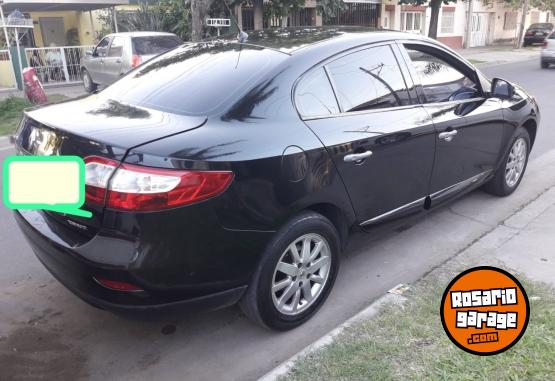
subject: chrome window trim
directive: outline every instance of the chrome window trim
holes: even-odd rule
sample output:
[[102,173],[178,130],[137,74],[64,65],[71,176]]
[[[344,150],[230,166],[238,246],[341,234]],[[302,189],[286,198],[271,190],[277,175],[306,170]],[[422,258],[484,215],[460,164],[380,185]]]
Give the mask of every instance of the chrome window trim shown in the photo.
[[314,116],[310,117],[302,118],[303,121],[308,121],[312,120],[332,118],[352,116],[361,115],[374,114],[372,113],[391,111],[409,109],[413,108],[422,107],[422,104],[414,104],[410,105],[392,107],[369,110],[365,110],[350,112],[345,112],[336,114],[332,114],[319,116]]
[[[343,51],[333,55],[323,60],[311,67],[300,75],[294,82],[291,93],[293,105],[300,119],[304,121],[339,117],[353,115],[359,115],[370,114],[374,112],[389,111],[413,107],[422,106],[419,99],[416,99],[417,103],[401,106],[392,107],[370,110],[364,110],[352,112],[346,112],[342,110],[342,106],[337,96],[336,89],[333,79],[327,68],[328,64],[351,54],[377,47],[384,46],[389,46],[398,66],[404,81],[409,98],[413,101],[407,86],[405,75],[402,66],[397,57],[398,52],[393,47],[397,41],[395,40],[385,40],[383,41],[375,42],[363,44]],[[296,91],[299,83],[311,72],[321,67],[324,69],[335,97],[340,113],[331,114],[327,114],[319,116],[303,116],[300,111],[296,99]],[[414,86],[414,81],[411,77]]]
[[443,102],[439,102],[427,103],[423,104],[423,106],[431,106],[452,105],[456,105],[463,104],[480,101],[484,101],[488,98],[482,97],[475,97],[477,98],[472,98],[460,100],[447,101]]
[[467,99],[442,102],[438,102],[422,104],[416,104],[400,106],[377,109],[369,110],[364,110],[352,112],[344,112],[333,114],[331,114],[302,118],[303,121],[308,121],[320,119],[343,117],[347,116],[362,115],[371,114],[379,112],[402,110],[407,109],[419,107],[434,106],[440,106],[445,105],[450,106],[480,101],[484,101],[488,99],[484,97],[478,97]]

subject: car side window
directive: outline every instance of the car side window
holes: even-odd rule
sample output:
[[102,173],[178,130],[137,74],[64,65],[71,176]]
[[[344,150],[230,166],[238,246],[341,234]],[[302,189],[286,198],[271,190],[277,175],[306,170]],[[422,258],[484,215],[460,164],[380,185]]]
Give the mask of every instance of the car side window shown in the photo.
[[105,57],[107,52],[108,47],[110,42],[110,37],[106,37],[102,40],[101,40],[95,49],[95,55],[101,57]]
[[437,56],[424,51],[417,50],[408,46],[407,51],[422,86],[425,97],[425,103],[433,103],[453,101],[475,98],[479,96],[479,88],[475,82],[441,58]]
[[393,52],[389,46],[379,46],[349,54],[327,65],[331,76],[338,99],[344,112],[348,112],[386,108],[406,105],[410,104],[410,99],[402,73]]
[[325,116],[339,113],[339,108],[329,80],[323,68],[318,68],[302,78],[296,88],[295,95],[295,101],[300,114],[304,117],[310,117]]
[[122,37],[118,36],[114,37],[109,49],[108,54],[109,57],[121,57],[122,55],[124,42],[124,38]]

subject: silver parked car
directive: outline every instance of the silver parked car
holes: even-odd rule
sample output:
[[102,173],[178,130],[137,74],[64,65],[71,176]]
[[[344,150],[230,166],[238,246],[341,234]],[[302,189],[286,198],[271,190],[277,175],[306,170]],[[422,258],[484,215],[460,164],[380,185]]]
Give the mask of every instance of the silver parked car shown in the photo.
[[543,46],[541,53],[541,68],[548,68],[551,64],[555,64],[555,33],[553,33],[544,41]]
[[88,93],[95,91],[98,85],[108,85],[116,81],[130,70],[147,61],[157,55],[172,49],[182,44],[181,39],[174,34],[158,32],[128,32],[106,35],[92,51],[87,51],[81,63],[81,73],[85,89]]

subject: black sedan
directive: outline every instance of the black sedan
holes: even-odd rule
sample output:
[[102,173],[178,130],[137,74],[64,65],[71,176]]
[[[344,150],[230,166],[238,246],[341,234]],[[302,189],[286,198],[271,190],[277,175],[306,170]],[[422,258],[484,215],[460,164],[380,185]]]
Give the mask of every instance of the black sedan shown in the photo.
[[376,232],[394,228],[478,187],[500,197],[512,194],[522,180],[539,121],[537,102],[520,88],[501,79],[488,80],[472,64],[438,42],[414,35],[394,32],[333,29],[263,31],[251,36],[247,42],[213,41],[179,47],[144,64],[99,94],[27,111],[14,140],[20,155],[79,155],[86,161],[86,209],[94,214],[88,219],[46,211],[16,211],[14,215],[40,261],[56,278],[82,299],[100,308],[131,313],[177,307],[195,310],[222,307],[239,302],[244,312],[255,321],[272,329],[287,330],[305,322],[321,307],[330,292],[339,268],[340,255],[352,231]]
[[536,24],[531,24],[525,33],[523,44],[524,47],[537,43],[543,43],[546,39],[549,36],[553,33],[554,29],[554,25],[551,23],[534,23]]

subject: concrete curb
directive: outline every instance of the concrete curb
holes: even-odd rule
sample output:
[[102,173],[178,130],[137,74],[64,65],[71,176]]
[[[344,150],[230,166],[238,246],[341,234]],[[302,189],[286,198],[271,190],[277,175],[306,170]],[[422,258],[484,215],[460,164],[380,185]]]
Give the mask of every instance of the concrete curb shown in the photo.
[[300,351],[272,370],[259,378],[259,381],[274,381],[287,374],[289,370],[293,367],[297,360],[331,344],[337,336],[341,334],[345,330],[354,324],[358,322],[371,319],[377,315],[383,306],[390,303],[400,305],[406,301],[406,298],[400,295],[388,293],[372,303],[367,307],[340,325]]
[[[488,61],[474,65],[477,67],[486,67],[499,65],[516,63],[520,62],[536,60],[540,61],[539,56],[537,57],[524,57],[514,60],[504,60]],[[480,59],[478,58],[470,58],[473,59]]]

